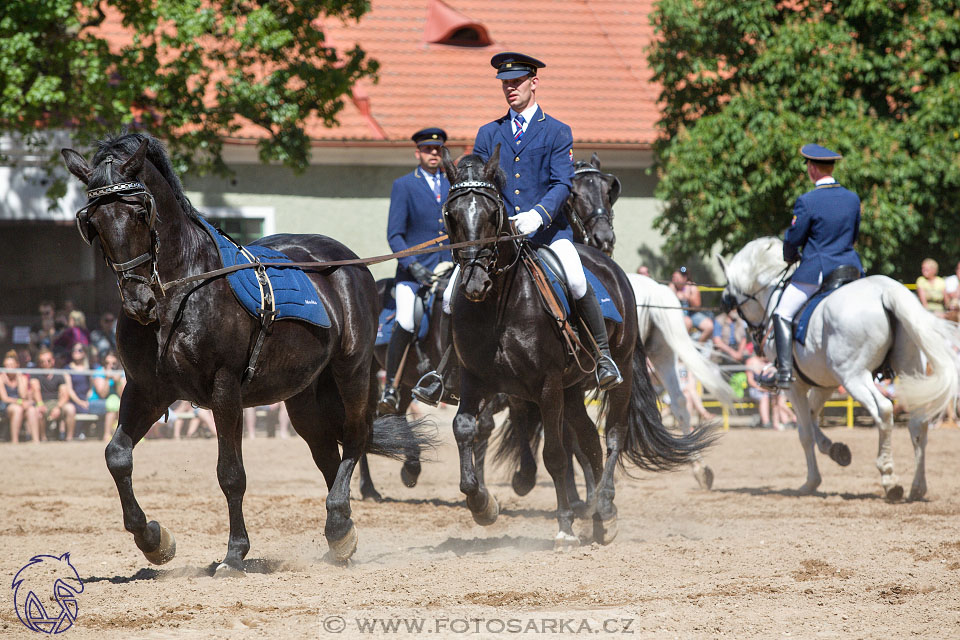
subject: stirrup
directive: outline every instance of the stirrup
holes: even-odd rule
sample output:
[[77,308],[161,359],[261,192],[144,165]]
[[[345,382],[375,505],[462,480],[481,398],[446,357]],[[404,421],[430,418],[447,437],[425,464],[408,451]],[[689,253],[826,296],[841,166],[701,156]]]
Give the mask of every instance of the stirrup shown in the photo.
[[[606,391],[622,383],[623,379],[618,367],[611,357],[606,355],[600,355],[597,361],[595,372],[596,375],[598,388],[601,392]],[[601,368],[606,368],[606,373],[603,378],[600,377]]]
[[400,401],[398,391],[392,387],[388,385],[384,389],[377,407],[379,414],[384,415],[399,413],[399,403]]
[[419,380],[412,391],[413,397],[422,403],[436,407],[439,403],[443,394],[443,379],[436,370],[425,373]]

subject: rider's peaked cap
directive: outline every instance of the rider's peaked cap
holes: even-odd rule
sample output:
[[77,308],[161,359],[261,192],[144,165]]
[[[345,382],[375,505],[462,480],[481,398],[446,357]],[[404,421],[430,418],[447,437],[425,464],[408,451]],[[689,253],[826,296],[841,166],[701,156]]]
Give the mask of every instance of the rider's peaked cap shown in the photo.
[[539,68],[544,68],[546,64],[530,56],[524,54],[512,52],[504,52],[494,55],[491,59],[491,64],[497,71],[496,78],[502,80],[518,78],[527,75],[536,75]]
[[447,139],[447,133],[442,129],[434,127],[422,129],[413,134],[411,138],[417,146],[428,145],[433,145],[442,146]]
[[817,144],[810,143],[803,146],[800,150],[801,156],[811,161],[830,164],[842,159],[842,155]]

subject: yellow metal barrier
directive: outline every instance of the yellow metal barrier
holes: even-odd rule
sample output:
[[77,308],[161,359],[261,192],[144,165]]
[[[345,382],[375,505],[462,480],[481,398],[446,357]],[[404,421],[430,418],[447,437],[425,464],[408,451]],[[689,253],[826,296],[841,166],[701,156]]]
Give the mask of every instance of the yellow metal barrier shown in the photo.
[[[861,407],[860,403],[854,401],[852,397],[847,395],[845,399],[828,401],[824,404],[824,408],[834,408],[841,407],[846,408],[846,428],[854,428],[854,408]],[[702,405],[706,408],[713,407],[717,407],[721,408],[722,424],[723,431],[729,431],[729,409],[717,401],[705,401]],[[737,402],[732,406],[736,409],[756,409],[756,403],[750,402]],[[788,402],[788,406],[792,409],[792,405]]]

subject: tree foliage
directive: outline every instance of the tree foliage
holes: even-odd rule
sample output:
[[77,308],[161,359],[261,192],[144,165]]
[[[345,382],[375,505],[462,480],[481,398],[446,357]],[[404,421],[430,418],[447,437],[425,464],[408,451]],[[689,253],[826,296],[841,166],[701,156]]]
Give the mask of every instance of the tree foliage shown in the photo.
[[860,195],[863,207],[858,249],[868,271],[912,279],[918,275],[921,258],[938,257],[950,272],[960,257],[960,4],[945,0],[848,0],[841,3],[808,1],[774,3],[767,0],[660,0],[651,18],[658,36],[648,55],[656,79],[662,86],[661,138],[657,144],[660,178],[657,194],[667,205],[655,224],[665,234],[669,252],[707,254],[720,242],[724,251],[734,251],[759,235],[781,235],[791,218],[795,198],[811,187],[797,149],[806,142],[818,142],[845,155],[834,173],[840,182]]
[[[358,79],[374,75],[378,66],[358,48],[340,52],[327,45],[316,21],[325,15],[340,19],[357,19],[369,8],[366,0],[3,0],[0,10],[0,134],[15,134],[26,144],[50,155],[49,138],[40,132],[67,129],[80,145],[125,128],[143,128],[166,141],[179,170],[225,170],[221,156],[223,141],[246,121],[257,125],[262,133],[258,148],[261,161],[278,161],[299,170],[307,166],[310,142],[303,129],[305,118],[316,115],[328,125],[334,124],[345,95]],[[122,30],[115,25],[117,15],[122,21]]]

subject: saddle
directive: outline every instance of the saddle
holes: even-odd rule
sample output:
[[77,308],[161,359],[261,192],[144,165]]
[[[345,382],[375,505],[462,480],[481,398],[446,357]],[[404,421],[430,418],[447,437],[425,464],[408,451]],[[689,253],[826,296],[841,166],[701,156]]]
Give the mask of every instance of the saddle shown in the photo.
[[[414,309],[414,330],[415,340],[419,342],[425,339],[429,331],[429,319],[434,305],[439,299],[447,285],[452,271],[452,264],[448,262],[441,262],[434,270],[435,281],[431,287],[419,290],[415,296]],[[395,285],[387,288],[381,299],[381,310],[378,320],[378,327],[375,345],[380,346],[389,344],[396,321]]]
[[792,325],[795,340],[798,344],[805,345],[806,332],[814,310],[828,295],[844,285],[859,279],[862,275],[857,267],[850,265],[841,265],[829,273],[816,291],[804,304],[795,316]]

